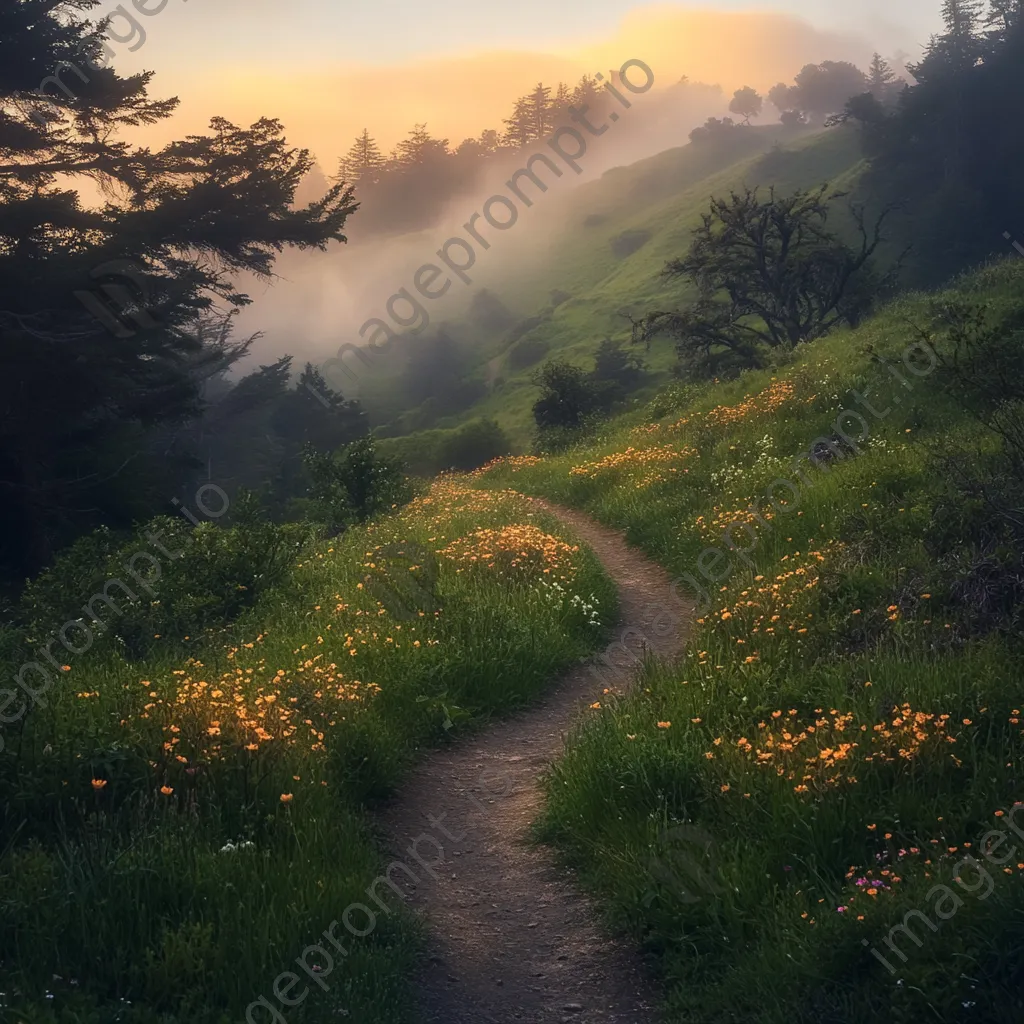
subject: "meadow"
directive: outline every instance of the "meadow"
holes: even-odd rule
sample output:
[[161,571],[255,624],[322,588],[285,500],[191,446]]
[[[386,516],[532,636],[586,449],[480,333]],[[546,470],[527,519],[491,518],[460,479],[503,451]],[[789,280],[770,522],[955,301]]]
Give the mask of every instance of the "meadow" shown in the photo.
[[[112,625],[106,641],[68,666],[47,699],[6,732],[0,772],[5,795],[0,870],[1,1018],[30,1024],[209,1024],[244,1020],[247,1009],[347,906],[361,900],[382,866],[368,810],[391,793],[424,748],[445,743],[533,698],[567,666],[598,646],[615,614],[615,592],[592,556],[521,495],[480,491],[442,478],[402,509],[331,539],[291,534],[289,564],[277,583],[220,628],[187,634],[172,611],[202,593],[203,581],[181,582],[168,572],[141,621],[161,632],[140,657],[129,657],[124,641],[130,616]],[[418,928],[395,899],[370,936],[350,938],[344,966],[287,1014],[292,1021],[352,1020],[390,1024],[409,1020],[413,1001],[406,982],[419,945]],[[52,589],[70,598],[79,581],[44,577],[26,597],[37,615],[33,635],[21,639],[30,653],[67,614],[38,620]],[[243,591],[255,582],[236,561],[216,589]],[[235,533],[201,525],[199,535],[241,544]],[[256,1006],[250,1020],[278,1019]]]
[[[595,441],[556,456],[500,459],[477,474],[478,486],[511,487],[585,510],[665,565],[698,604],[685,658],[675,665],[648,664],[636,692],[592,711],[550,773],[542,831],[599,897],[609,923],[648,950],[666,984],[669,1021],[849,1022],[876,1021],[1010,1022],[1022,1019],[1020,930],[1024,916],[1024,821],[1019,550],[1004,530],[997,496],[1012,476],[1003,441],[980,408],[967,406],[928,353],[952,356],[951,328],[936,314],[951,303],[971,303],[1007,333],[1019,321],[1024,264],[1012,258],[957,281],[943,296],[907,295],[855,330],[844,329],[734,380],[671,385],[647,406],[608,423]],[[1008,424],[1019,406],[1004,402],[995,421]]]

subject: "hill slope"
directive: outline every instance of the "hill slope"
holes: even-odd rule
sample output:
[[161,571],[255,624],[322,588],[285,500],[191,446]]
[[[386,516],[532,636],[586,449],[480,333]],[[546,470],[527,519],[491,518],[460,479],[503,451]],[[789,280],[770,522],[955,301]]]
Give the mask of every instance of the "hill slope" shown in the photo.
[[678,588],[699,600],[698,626],[684,659],[670,668],[652,665],[633,697],[602,702],[549,779],[546,832],[603,898],[608,916],[658,954],[669,989],[669,1021],[871,1022],[883,1019],[1008,1022],[1024,1018],[1019,982],[1024,960],[1014,937],[1023,913],[1024,745],[1019,681],[1024,671],[1021,454],[1022,408],[1008,399],[1020,378],[1023,263],[1013,257],[958,281],[942,296],[907,295],[861,327],[803,346],[782,370],[752,372],[727,384],[673,387],[650,406],[612,423],[592,447],[554,458],[507,459],[478,475],[485,486],[509,486],[577,507],[614,526],[674,574]]
[[[854,182],[861,162],[857,134],[846,130],[798,134],[776,127],[741,129],[717,139],[672,149],[627,167],[616,168],[571,193],[557,211],[544,210],[544,216],[558,219],[561,231],[545,233],[531,257],[479,276],[479,284],[515,311],[530,318],[513,330],[495,336],[473,329],[466,374],[488,385],[481,399],[459,413],[430,423],[414,412],[398,419],[387,433],[405,433],[427,425],[451,426],[479,415],[494,416],[520,446],[526,446],[534,428],[530,411],[537,392],[528,381],[536,364],[555,355],[590,367],[596,346],[603,337],[628,338],[629,324],[623,313],[639,316],[654,307],[676,306],[687,298],[677,282],[667,283],[660,275],[666,261],[684,252],[710,196],[747,185],[774,186],[787,190],[830,181],[839,187]],[[648,355],[653,385],[664,378],[675,360],[670,343],[656,343]],[[366,380],[363,391],[371,405],[393,403],[394,379]]]

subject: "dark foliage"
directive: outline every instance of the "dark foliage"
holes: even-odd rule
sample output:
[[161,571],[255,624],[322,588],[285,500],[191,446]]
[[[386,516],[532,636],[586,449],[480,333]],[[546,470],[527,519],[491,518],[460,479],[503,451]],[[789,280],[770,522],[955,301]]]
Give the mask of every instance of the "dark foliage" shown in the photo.
[[643,247],[651,239],[651,231],[644,229],[628,229],[611,240],[611,250],[616,259],[622,259],[626,258]]
[[846,107],[846,116],[861,125],[864,151],[871,168],[864,186],[884,201],[906,200],[902,229],[916,251],[908,283],[926,286],[938,283],[961,269],[983,259],[1003,246],[1003,234],[1021,231],[1024,220],[1024,195],[1021,190],[1019,169],[1024,159],[1024,141],[1018,128],[1024,108],[1024,21],[1020,0],[1001,0],[988,6],[988,13],[974,0],[947,0],[944,6],[945,31],[932,40],[922,61],[910,68],[916,84],[900,92],[894,107],[857,101]]
[[560,428],[579,428],[601,408],[602,401],[599,390],[590,376],[582,369],[562,360],[554,360],[545,364],[532,378],[533,383],[543,392],[533,407],[534,419],[540,429],[555,427]]
[[410,486],[405,476],[404,467],[400,460],[379,454],[372,438],[368,436],[354,441],[338,452],[325,453],[308,446],[304,458],[311,483],[309,490],[309,516],[315,522],[320,523],[332,534],[340,532],[350,525],[363,522],[378,514],[408,501],[411,496]]
[[[231,341],[225,310],[245,304],[231,277],[243,271],[266,277],[284,247],[323,248],[330,240],[344,240],[343,225],[354,208],[350,191],[339,185],[305,209],[292,206],[296,188],[312,164],[308,152],[287,147],[279,122],[264,119],[245,129],[215,117],[209,135],[197,135],[156,149],[140,148],[120,139],[128,127],[157,124],[172,114],[178,101],[149,98],[150,73],[123,78],[105,64],[102,31],[74,17],[96,6],[91,0],[69,2],[4,4],[0,19],[0,357],[0,490],[5,538],[3,573],[24,575],[45,564],[57,548],[100,523],[122,526],[154,512],[191,470],[190,453],[176,442],[174,430],[199,412],[204,382],[241,356],[247,343]],[[86,181],[99,185],[110,202],[86,207],[77,188]],[[49,85],[46,100],[35,94],[42,78],[63,60],[62,86]]]
[[698,301],[683,311],[652,313],[634,325],[634,340],[648,342],[656,334],[665,331],[677,339],[681,360],[707,363],[715,352],[726,351],[743,364],[757,365],[765,348],[789,348],[821,336],[840,323],[858,323],[882,287],[871,260],[882,239],[883,214],[869,227],[863,208],[851,208],[862,237],[858,248],[851,248],[827,227],[832,203],[844,194],[831,193],[827,184],[813,191],[798,190],[785,198],[772,189],[766,199],[755,189],[713,200],[687,256],[671,261],[664,270],[667,277],[687,279],[698,291]]

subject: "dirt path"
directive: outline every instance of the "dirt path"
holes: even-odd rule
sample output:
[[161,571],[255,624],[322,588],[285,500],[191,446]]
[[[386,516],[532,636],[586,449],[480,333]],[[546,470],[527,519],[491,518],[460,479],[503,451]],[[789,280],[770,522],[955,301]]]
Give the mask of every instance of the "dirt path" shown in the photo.
[[430,1024],[544,1024],[567,1021],[589,1024],[644,1024],[656,1021],[654,992],[634,953],[607,938],[569,874],[558,868],[550,851],[530,844],[529,829],[541,809],[539,777],[562,748],[565,735],[580,711],[600,697],[604,687],[627,688],[635,661],[624,654],[621,643],[636,653],[644,646],[661,657],[679,652],[690,610],[672,597],[670,576],[612,531],[597,525],[582,514],[537,501],[573,529],[595,551],[619,589],[621,616],[613,644],[598,675],[591,660],[566,674],[543,700],[514,717],[428,758],[383,817],[396,859],[411,867],[419,884],[412,886],[401,870],[394,875],[428,923],[430,957],[418,976],[422,1019]]

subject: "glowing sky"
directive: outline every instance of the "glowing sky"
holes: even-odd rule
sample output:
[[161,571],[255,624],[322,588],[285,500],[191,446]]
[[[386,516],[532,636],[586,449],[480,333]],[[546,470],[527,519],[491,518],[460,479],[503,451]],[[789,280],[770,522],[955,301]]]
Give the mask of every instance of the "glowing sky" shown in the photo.
[[[154,95],[178,95],[184,103],[171,133],[201,130],[213,113],[246,122],[264,114],[284,120],[291,141],[312,148],[330,168],[354,135],[367,125],[387,149],[416,122],[426,121],[433,132],[456,142],[487,127],[499,127],[513,99],[536,81],[577,80],[582,73],[617,67],[632,56],[649,62],[662,86],[684,75],[734,89],[747,83],[763,89],[792,76],[804,62],[848,58],[864,65],[875,48],[888,55],[902,49],[915,54],[938,26],[939,0],[777,0],[762,4],[730,0],[706,0],[698,4],[653,4],[630,0],[518,0],[513,4],[460,0],[431,4],[411,0],[166,0],[166,6],[148,18],[137,16],[146,31],[146,43],[133,53],[115,44],[120,71],[155,70]],[[161,0],[136,0],[153,11]]]

